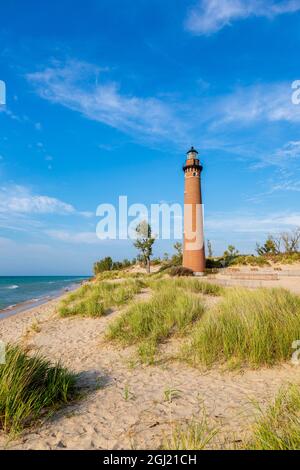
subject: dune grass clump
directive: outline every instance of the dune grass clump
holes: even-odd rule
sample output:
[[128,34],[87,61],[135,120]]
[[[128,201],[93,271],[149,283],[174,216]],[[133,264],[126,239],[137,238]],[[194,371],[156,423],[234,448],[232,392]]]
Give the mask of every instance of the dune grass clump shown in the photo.
[[293,340],[300,338],[300,297],[295,295],[284,289],[269,289],[264,288],[253,291],[242,289],[229,289],[222,300],[199,322],[193,333],[190,343],[184,347],[183,355],[185,359],[195,364],[210,366],[217,363],[226,363],[231,366],[240,366],[244,365],[252,367],[269,366],[291,358]]
[[298,386],[292,385],[287,388],[281,390],[275,398],[274,402],[268,407],[266,411],[259,409],[260,415],[254,427],[253,434],[247,449],[254,450],[300,450],[300,391]]
[[148,280],[147,284],[153,289],[157,291],[162,291],[166,289],[181,289],[197,294],[209,295],[216,296],[221,296],[224,292],[224,288],[216,284],[194,278],[186,278],[164,279],[156,279],[155,278]]
[[224,292],[224,288],[216,284],[197,279],[177,279],[174,281],[176,287],[179,287],[197,294],[209,295],[214,296],[221,296]]
[[193,419],[188,423],[177,425],[173,431],[171,437],[165,440],[162,447],[162,450],[205,450],[217,434],[218,430],[217,428],[209,425],[205,412],[200,420]]
[[116,280],[117,279],[139,279],[145,277],[144,273],[136,272],[127,272],[129,271],[122,269],[124,270],[117,270],[105,271],[96,275],[96,281]]
[[58,308],[59,314],[63,317],[77,315],[95,317],[103,316],[109,308],[123,305],[130,301],[142,289],[143,285],[142,281],[136,280],[127,280],[123,282],[98,282],[85,285],[62,300]]
[[243,255],[239,255],[233,259],[230,263],[230,265],[235,266],[252,266],[263,267],[270,266],[270,262],[268,260],[265,256],[259,256]]
[[59,364],[53,365],[46,359],[38,355],[30,357],[18,346],[13,346],[9,345],[6,349],[6,360],[5,364],[0,365],[0,428],[9,433],[16,433],[30,425],[39,418],[44,417],[55,410],[61,405],[67,403],[74,396],[76,376],[72,373],[61,367]]
[[165,287],[162,291],[155,292],[153,298],[146,302],[137,302],[126,312],[109,326],[108,334],[108,338],[112,340],[117,340],[126,345],[137,344],[140,358],[144,362],[153,362],[154,356],[156,352],[158,344],[174,334],[184,334],[187,330],[204,312],[204,307],[201,300],[180,290]]

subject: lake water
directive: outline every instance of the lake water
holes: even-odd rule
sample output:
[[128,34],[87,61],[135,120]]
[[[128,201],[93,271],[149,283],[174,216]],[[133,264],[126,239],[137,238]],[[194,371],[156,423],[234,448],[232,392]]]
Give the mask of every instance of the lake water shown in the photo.
[[11,309],[20,304],[28,302],[33,304],[45,301],[55,297],[62,293],[67,289],[71,289],[88,278],[85,276],[15,276],[0,276],[0,310]]

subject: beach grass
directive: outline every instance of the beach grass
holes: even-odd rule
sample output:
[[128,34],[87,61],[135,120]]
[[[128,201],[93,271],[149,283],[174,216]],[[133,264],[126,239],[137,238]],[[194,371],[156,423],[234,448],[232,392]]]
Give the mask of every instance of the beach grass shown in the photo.
[[300,393],[299,386],[291,385],[279,391],[272,404],[264,411],[259,407],[259,417],[256,422],[254,427],[253,434],[247,447],[250,450],[300,450]]
[[138,280],[124,280],[124,282],[107,282],[103,281],[86,284],[62,300],[58,308],[59,315],[63,317],[77,315],[95,317],[103,316],[108,310],[110,308],[123,305],[129,302],[136,294],[140,292],[144,285],[142,281]]
[[200,294],[212,296],[221,296],[225,291],[223,287],[216,284],[212,283],[206,281],[193,278],[189,278],[184,277],[172,279],[158,279],[154,278],[147,281],[148,286],[154,290],[159,291],[165,290],[166,288],[173,289],[182,289],[196,294]]
[[97,274],[95,278],[97,282],[102,281],[110,280],[125,279],[141,279],[147,276],[143,273],[139,272],[131,272],[125,269],[119,269],[121,270],[117,270],[105,271],[101,273]]
[[193,293],[206,295],[213,296],[219,296],[223,295],[224,291],[223,287],[216,284],[197,279],[181,278],[179,279],[175,279],[174,282],[175,287],[184,289]]
[[183,358],[195,365],[204,365],[209,367],[215,364],[225,363],[231,367],[251,366],[249,367],[271,366],[291,358],[292,352],[292,343],[300,337],[300,297],[280,288],[272,289],[263,288],[252,291],[239,288],[237,289],[228,289],[221,301],[210,310],[196,326],[189,343],[185,345],[182,352]]
[[199,420],[194,419],[187,423],[177,425],[172,432],[170,438],[165,439],[162,446],[162,450],[205,450],[218,433],[218,428],[208,425],[208,421],[205,412]]
[[125,345],[137,344],[138,348],[138,352],[142,362],[152,363],[159,343],[163,342],[167,338],[175,334],[184,334],[191,326],[204,312],[204,306],[201,300],[195,296],[186,294],[183,290],[165,286],[163,290],[155,291],[152,298],[148,301],[144,302],[137,302],[133,305],[110,325],[107,334],[108,339],[118,341]]
[[0,365],[0,428],[6,432],[12,434],[18,433],[24,428],[30,425],[39,418],[44,417],[55,410],[61,405],[66,403],[74,396],[76,376],[72,373],[63,368],[58,364],[53,365],[47,360],[38,354],[30,358],[19,346],[8,345],[6,349],[6,360],[5,364]]

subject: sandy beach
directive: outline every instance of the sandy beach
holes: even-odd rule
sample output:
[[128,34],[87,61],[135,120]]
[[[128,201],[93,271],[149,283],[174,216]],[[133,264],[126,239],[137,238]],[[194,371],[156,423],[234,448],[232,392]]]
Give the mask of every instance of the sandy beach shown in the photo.
[[[172,359],[172,353],[178,350],[178,340],[171,340],[164,344],[161,353],[163,360],[154,366],[143,366],[133,362],[134,354],[132,347],[122,348],[105,341],[105,332],[108,324],[121,314],[122,309],[114,309],[106,316],[94,319],[78,317],[60,318],[55,310],[60,299],[56,299],[28,311],[0,320],[0,340],[7,342],[17,342],[32,353],[39,351],[52,361],[60,361],[65,366],[79,374],[79,383],[83,393],[81,399],[62,409],[45,422],[25,431],[16,439],[8,442],[5,435],[0,433],[0,447],[11,449],[158,449],[177,424],[200,416],[204,406],[211,423],[221,427],[221,431],[211,443],[212,448],[236,448],[247,437],[255,416],[254,400],[264,407],[281,386],[290,382],[300,383],[300,369],[287,363],[271,369],[248,370],[241,372],[223,372],[217,368],[204,372]],[[166,392],[169,388],[176,391],[171,401],[166,400]],[[136,297],[144,300],[151,295],[146,289]]]

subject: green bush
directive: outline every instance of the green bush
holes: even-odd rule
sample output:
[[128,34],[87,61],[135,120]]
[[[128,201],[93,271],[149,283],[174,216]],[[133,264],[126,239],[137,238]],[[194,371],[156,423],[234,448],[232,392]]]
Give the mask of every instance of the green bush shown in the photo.
[[267,256],[257,256],[245,255],[241,255],[237,257],[229,264],[232,265],[245,265],[262,267],[266,266],[270,266],[270,263],[266,257]]
[[113,262],[111,257],[107,257],[94,263],[94,274],[96,275],[102,272],[109,271],[111,270],[113,266]]
[[168,273],[173,277],[178,276],[194,276],[194,274],[192,270],[188,268],[186,268],[182,266],[178,266],[176,267],[172,267],[169,271]]
[[223,267],[223,266],[221,262],[223,258],[206,258],[206,269],[219,269]]

